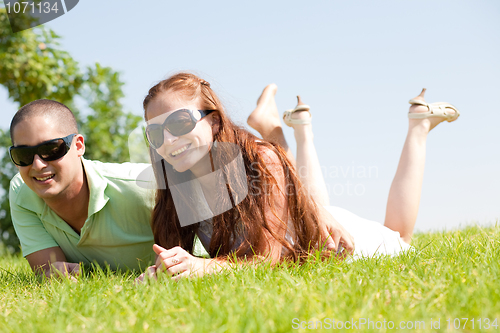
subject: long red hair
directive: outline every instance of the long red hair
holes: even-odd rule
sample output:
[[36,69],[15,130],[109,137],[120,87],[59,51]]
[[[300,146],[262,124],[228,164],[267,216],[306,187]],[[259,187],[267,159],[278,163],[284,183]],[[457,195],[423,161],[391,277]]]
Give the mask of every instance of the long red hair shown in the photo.
[[[292,164],[286,156],[286,152],[277,144],[261,140],[243,128],[233,123],[226,114],[220,100],[211,88],[209,83],[190,73],[178,73],[160,82],[151,88],[143,103],[146,120],[148,103],[159,95],[168,91],[182,94],[193,100],[199,99],[203,110],[214,110],[215,118],[218,122],[218,130],[214,135],[213,141],[233,143],[240,148],[248,181],[240,186],[248,186],[248,196],[233,208],[212,218],[213,232],[208,252],[213,257],[228,256],[233,250],[237,257],[252,256],[254,248],[260,248],[261,242],[266,241],[265,230],[287,249],[285,257],[295,260],[305,257],[320,247],[322,242],[317,207],[302,185]],[[152,215],[152,229],[156,243],[167,249],[179,246],[192,253],[195,234],[200,223],[181,227],[166,175],[174,169],[154,151],[151,147],[150,152],[153,164],[156,180],[159,185],[156,194],[156,202]],[[267,190],[277,185],[276,179],[272,175],[261,156],[262,146],[272,150],[278,156],[284,175],[289,221],[281,221],[283,229],[292,228],[291,241],[273,231],[266,217],[266,210],[275,208],[273,191]],[[221,148],[217,153],[221,159],[227,158],[231,153]],[[188,180],[190,171],[183,172]],[[226,178],[231,171],[226,170]],[[235,245],[240,244],[234,250]]]

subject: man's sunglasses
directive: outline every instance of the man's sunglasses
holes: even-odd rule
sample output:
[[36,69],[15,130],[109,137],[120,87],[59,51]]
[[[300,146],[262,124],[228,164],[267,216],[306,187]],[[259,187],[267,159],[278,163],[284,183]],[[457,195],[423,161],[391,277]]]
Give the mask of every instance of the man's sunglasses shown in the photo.
[[159,149],[164,143],[164,130],[166,130],[173,135],[177,137],[187,134],[193,130],[196,126],[197,122],[215,110],[198,110],[180,109],[175,111],[166,118],[163,124],[151,124],[146,127],[146,137],[151,146],[155,149]]
[[53,161],[61,158],[66,155],[70,148],[73,138],[76,134],[72,134],[65,137],[47,141],[35,146],[11,146],[9,149],[10,156],[13,163],[19,166],[28,166],[32,164],[34,159],[34,155],[38,155],[43,161]]

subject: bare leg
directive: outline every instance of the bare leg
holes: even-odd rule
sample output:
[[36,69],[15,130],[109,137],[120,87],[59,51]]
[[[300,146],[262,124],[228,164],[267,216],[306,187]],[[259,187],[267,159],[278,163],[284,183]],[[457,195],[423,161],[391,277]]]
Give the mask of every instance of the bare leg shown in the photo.
[[[407,136],[403,148],[396,174],[392,183],[389,194],[386,211],[385,226],[395,231],[399,232],[402,238],[406,243],[410,243],[418,212],[422,186],[425,162],[426,150],[426,143],[428,132],[445,119],[441,118],[428,118],[426,119],[409,119],[409,127]],[[411,105],[410,112],[420,113],[428,110],[426,106]],[[417,97],[423,101],[423,93]]]
[[274,142],[282,146],[287,153],[287,157],[295,164],[295,159],[287,143],[283,133],[280,117],[275,100],[275,95],[277,91],[277,87],[275,84],[271,84],[265,87],[257,102],[257,106],[247,119],[247,124],[259,132],[264,140]]
[[[324,206],[330,205],[328,192],[326,187],[318,157],[313,140],[313,132],[311,124],[302,124],[298,125],[292,125],[297,145],[296,169],[302,182],[317,204]],[[299,111],[292,115],[292,119],[306,119],[310,117],[309,111]]]
[[[314,199],[319,205],[329,205],[329,197],[313,141],[312,124],[303,124],[301,125],[293,125],[297,146],[297,152],[296,169],[303,184]],[[293,155],[290,150],[283,134],[279,113],[274,98],[277,89],[276,85],[272,84],[266,87],[257,102],[257,107],[248,118],[247,123],[261,134],[263,139],[275,142],[286,148],[288,157],[294,162]],[[292,115],[292,119],[306,119],[310,117],[310,113],[300,111]]]

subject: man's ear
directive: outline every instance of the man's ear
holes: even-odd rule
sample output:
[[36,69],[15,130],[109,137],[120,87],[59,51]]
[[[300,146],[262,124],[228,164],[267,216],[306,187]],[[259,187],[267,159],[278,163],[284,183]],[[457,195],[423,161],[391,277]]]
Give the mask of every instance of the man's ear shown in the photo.
[[75,143],[78,157],[80,157],[84,155],[85,151],[84,137],[82,135],[78,134],[75,137]]

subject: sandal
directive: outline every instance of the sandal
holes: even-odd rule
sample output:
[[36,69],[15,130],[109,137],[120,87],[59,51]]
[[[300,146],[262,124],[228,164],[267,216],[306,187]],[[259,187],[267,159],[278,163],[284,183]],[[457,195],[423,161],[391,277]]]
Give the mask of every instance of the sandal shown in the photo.
[[283,115],[283,119],[286,125],[290,127],[292,127],[292,125],[299,124],[309,124],[311,123],[312,115],[307,119],[294,119],[292,118],[292,114],[299,111],[308,111],[309,113],[310,106],[303,104],[300,98],[300,96],[296,96],[298,101],[297,105],[294,109],[288,110],[286,110]]
[[[448,103],[440,102],[429,104],[425,102],[424,97],[425,92],[427,88],[423,88],[422,92],[418,96],[414,98],[409,100],[409,103],[413,105],[420,105],[428,107],[428,112],[422,113],[408,113],[408,117],[414,119],[421,119],[433,117],[440,117],[445,118],[446,121],[451,122],[457,119],[460,115],[460,113],[456,107]],[[456,112],[452,114],[447,112],[447,108]]]

